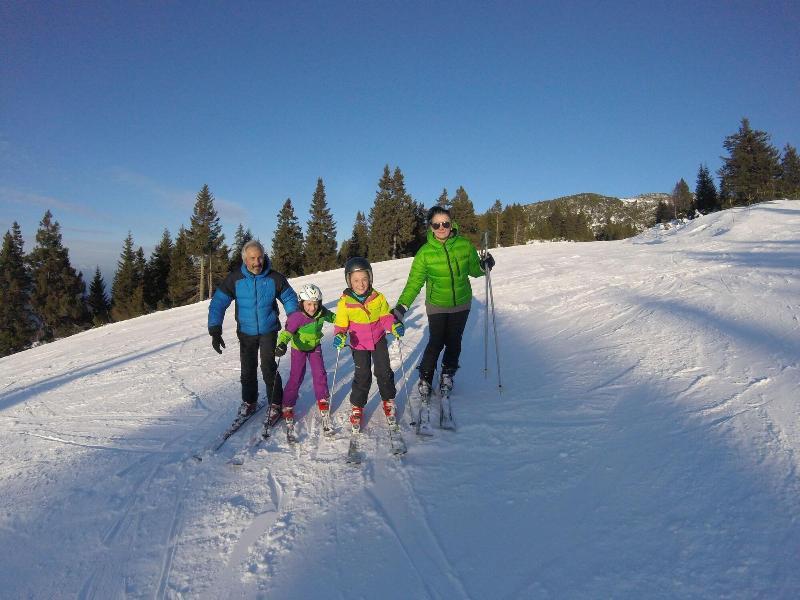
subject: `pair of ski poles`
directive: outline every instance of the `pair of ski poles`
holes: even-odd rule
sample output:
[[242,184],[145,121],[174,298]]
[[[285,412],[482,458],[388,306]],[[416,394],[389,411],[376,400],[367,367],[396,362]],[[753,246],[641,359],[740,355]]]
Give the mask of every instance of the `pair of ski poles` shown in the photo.
[[[404,364],[404,361],[402,353],[402,345],[398,337],[398,348],[400,355],[401,366],[403,373],[403,385],[407,400],[403,408],[403,412],[400,416],[400,421],[405,417],[406,407],[410,402],[410,398],[407,386],[407,381]],[[335,385],[338,369],[340,355],[342,348],[337,348],[337,352],[335,365],[330,391],[329,406],[332,406],[332,400],[335,389]]]

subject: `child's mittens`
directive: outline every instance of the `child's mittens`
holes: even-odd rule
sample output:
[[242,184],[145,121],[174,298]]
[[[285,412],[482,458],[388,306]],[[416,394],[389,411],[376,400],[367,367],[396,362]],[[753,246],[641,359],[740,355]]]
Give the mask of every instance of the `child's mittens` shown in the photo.
[[287,351],[287,344],[284,342],[282,342],[277,344],[274,354],[278,357],[281,357],[285,355]]
[[391,329],[392,334],[396,337],[399,338],[403,336],[405,332],[405,328],[403,322],[396,322]]
[[334,348],[339,349],[343,349],[346,345],[347,337],[345,333],[338,333],[333,338],[333,344]]

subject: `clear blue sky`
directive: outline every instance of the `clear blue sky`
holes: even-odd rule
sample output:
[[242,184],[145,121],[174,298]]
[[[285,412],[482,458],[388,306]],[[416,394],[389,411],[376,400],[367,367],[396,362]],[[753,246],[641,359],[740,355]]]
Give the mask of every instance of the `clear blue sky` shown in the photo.
[[269,245],[280,205],[290,196],[304,227],[317,178],[322,176],[341,239],[349,237],[357,209],[369,210],[384,164],[401,167],[413,198],[431,206],[445,186],[451,194],[462,184],[480,212],[496,201],[525,203],[585,191],[620,196],[671,189],[682,176],[693,189],[699,163],[718,169],[724,136],[735,132],[742,117],[771,134],[774,146],[800,145],[800,2],[785,2],[168,2],[0,2],[0,234],[17,219],[30,251],[39,220],[48,207],[60,223],[74,264],[85,270],[100,264],[109,280],[128,230],[148,254],[166,226],[174,235],[189,219],[196,194],[205,182],[210,186],[228,239],[240,221]]

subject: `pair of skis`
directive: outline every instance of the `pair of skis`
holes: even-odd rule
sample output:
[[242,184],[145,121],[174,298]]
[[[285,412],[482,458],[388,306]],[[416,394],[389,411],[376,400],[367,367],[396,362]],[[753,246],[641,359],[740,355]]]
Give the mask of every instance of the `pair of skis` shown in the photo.
[[232,436],[257,414],[267,405],[266,400],[258,403],[256,410],[248,414],[239,414],[232,422],[226,430],[211,443],[198,452],[193,454],[193,458],[200,463],[203,460],[204,456],[210,453],[214,453],[221,449],[228,439]]
[[[407,452],[407,446],[401,432],[399,424],[394,415],[386,416],[391,455],[400,456]],[[361,464],[365,458],[365,454],[361,447],[361,429],[354,429],[351,434],[346,459],[347,464],[357,465]]]
[[[452,412],[452,406],[450,396],[452,388],[442,385],[439,389],[439,403],[440,407],[439,418],[439,427],[442,429],[456,431],[456,424]],[[420,396],[420,406],[416,423],[416,431],[417,435],[429,437],[433,435],[433,429],[430,420],[430,401],[433,394],[430,393],[426,396]]]

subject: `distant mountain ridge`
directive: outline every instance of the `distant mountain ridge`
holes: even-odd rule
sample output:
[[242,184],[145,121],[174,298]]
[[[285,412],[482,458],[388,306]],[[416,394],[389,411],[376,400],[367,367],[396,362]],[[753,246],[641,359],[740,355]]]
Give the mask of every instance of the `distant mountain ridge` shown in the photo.
[[621,198],[592,193],[581,193],[523,205],[531,227],[549,217],[556,206],[564,213],[581,214],[585,216],[593,233],[597,236],[607,222],[631,225],[638,233],[655,224],[657,206],[660,201],[669,202],[671,197],[669,193],[651,192],[628,198]]

